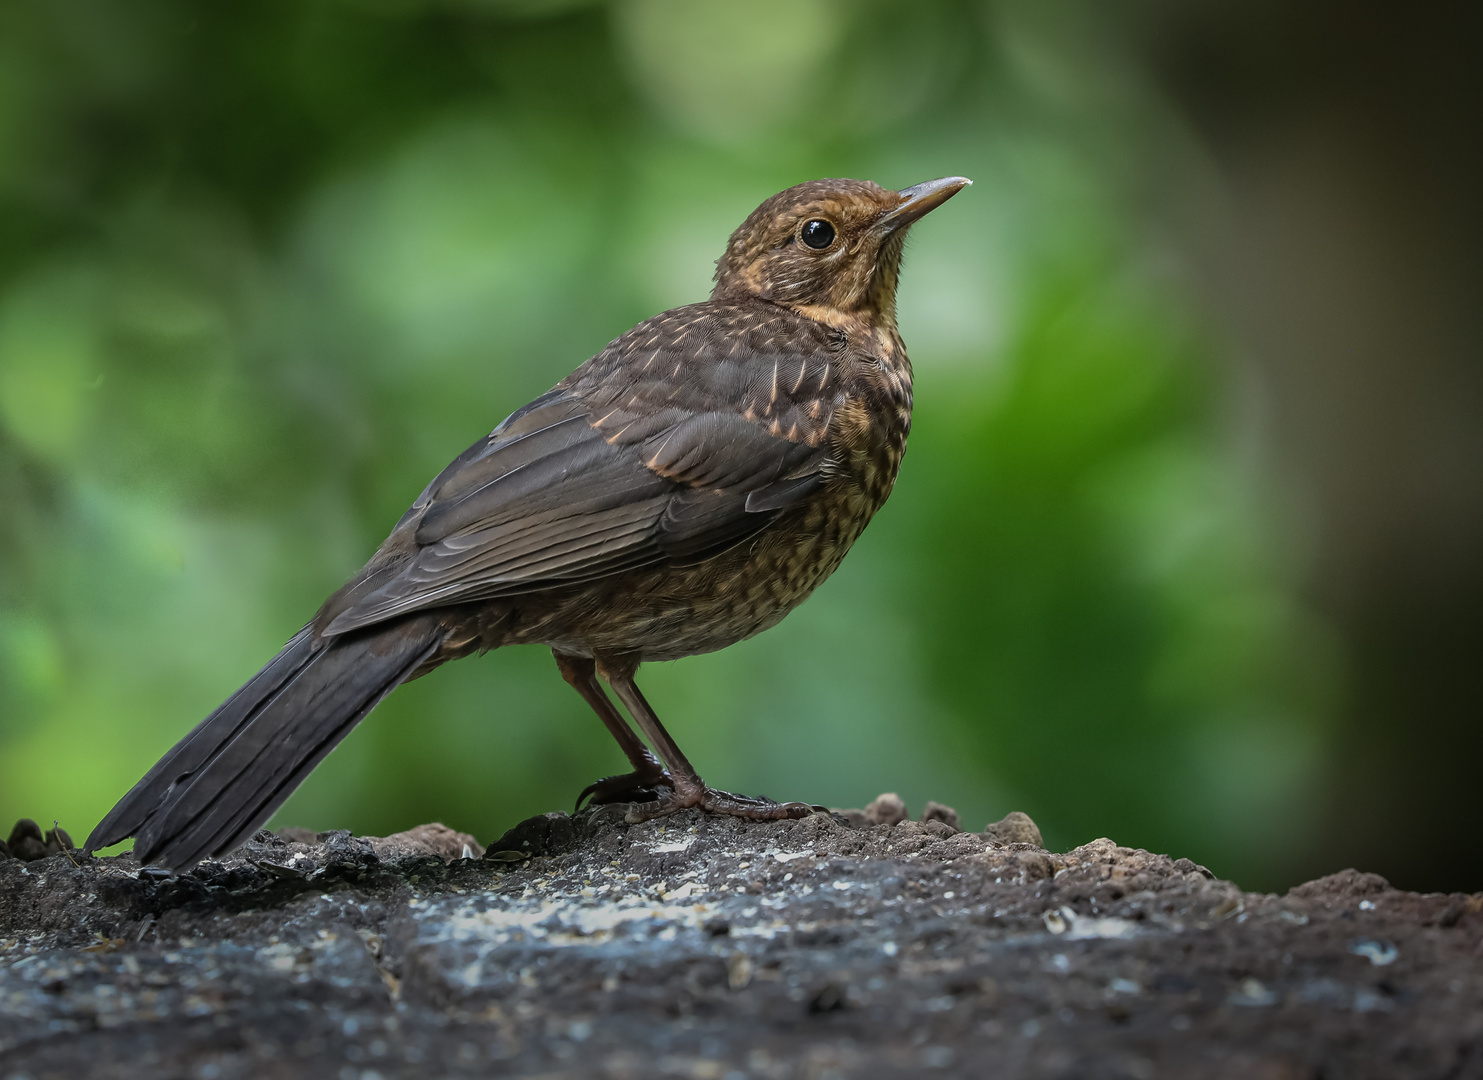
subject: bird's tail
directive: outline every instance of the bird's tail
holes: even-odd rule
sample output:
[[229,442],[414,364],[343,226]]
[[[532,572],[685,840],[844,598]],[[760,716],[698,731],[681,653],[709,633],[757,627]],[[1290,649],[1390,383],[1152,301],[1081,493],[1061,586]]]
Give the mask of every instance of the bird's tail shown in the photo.
[[234,849],[263,824],[313,769],[376,704],[437,651],[444,632],[436,615],[422,615],[348,635],[324,640],[306,627],[263,669],[167,753],[110,812],[89,837],[85,850],[92,851],[133,836],[139,861],[179,869]]

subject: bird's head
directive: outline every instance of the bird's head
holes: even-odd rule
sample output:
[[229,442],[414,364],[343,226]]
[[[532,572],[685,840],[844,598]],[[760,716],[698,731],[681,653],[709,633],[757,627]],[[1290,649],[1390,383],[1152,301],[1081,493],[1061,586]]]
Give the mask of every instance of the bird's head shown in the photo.
[[840,317],[894,321],[896,289],[905,235],[910,225],[972,182],[964,177],[947,177],[893,192],[869,181],[834,179],[812,181],[788,189],[764,201],[731,236],[725,254],[718,260],[714,298],[751,295],[783,304],[828,323]]

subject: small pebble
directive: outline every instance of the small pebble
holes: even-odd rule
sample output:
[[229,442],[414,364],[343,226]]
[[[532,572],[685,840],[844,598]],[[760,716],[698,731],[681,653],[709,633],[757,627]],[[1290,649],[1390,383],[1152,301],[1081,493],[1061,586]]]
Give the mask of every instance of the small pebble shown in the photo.
[[864,812],[869,821],[875,824],[894,825],[909,819],[910,815],[904,802],[898,794],[892,792],[879,795],[867,805]]
[[961,830],[960,819],[958,813],[954,808],[934,801],[928,801],[920,820],[925,823],[931,821],[940,821],[955,830]]
[[1019,842],[1043,848],[1044,844],[1040,830],[1028,815],[1019,811],[1012,811],[1001,820],[985,827],[984,833],[988,838],[1005,844]]
[[14,827],[7,841],[0,841],[0,859],[12,857],[25,861],[33,861],[66,851],[75,850],[75,845],[68,833],[59,826],[43,833],[39,825],[33,819],[21,819]]

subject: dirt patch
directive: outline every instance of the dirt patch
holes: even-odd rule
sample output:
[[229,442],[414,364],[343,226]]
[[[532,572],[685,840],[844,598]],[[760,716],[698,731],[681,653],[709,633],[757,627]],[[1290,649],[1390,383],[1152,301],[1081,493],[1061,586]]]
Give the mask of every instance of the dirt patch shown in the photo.
[[[30,861],[0,860],[0,1077],[377,1078],[508,1075],[716,1080],[983,1075],[1014,1077],[1480,1077],[1483,1066],[1483,897],[1400,893],[1375,876],[1347,870],[1277,896],[1246,893],[1193,864],[1099,840],[1064,854],[955,829],[944,820],[852,825],[840,815],[758,825],[690,813],[631,827],[611,810],[530,819],[491,844],[482,858],[474,839],[434,825],[386,839],[263,833],[234,857],[173,877],[137,867],[131,856],[93,858],[65,850]],[[998,832],[1027,836],[1034,823],[1015,819]]]

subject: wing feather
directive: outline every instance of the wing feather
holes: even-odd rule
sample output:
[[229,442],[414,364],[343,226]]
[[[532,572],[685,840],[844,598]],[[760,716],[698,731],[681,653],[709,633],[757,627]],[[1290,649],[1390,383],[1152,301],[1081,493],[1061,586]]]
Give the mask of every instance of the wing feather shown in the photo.
[[[828,472],[829,453],[816,422],[794,440],[774,433],[781,408],[799,414],[800,402],[778,398],[803,382],[793,372],[807,361],[744,350],[767,391],[771,417],[759,416],[749,366],[736,358],[735,340],[699,319],[682,327],[714,352],[728,346],[700,377],[716,392],[703,404],[675,391],[660,401],[651,385],[619,405],[609,376],[601,378],[603,396],[584,388],[578,374],[518,411],[453,462],[421,494],[366,572],[333,600],[325,632],[334,635],[422,609],[570,585],[646,566],[700,562],[748,539],[819,488]],[[621,339],[588,365],[596,372],[627,339]],[[812,411],[827,427],[834,401]],[[644,345],[637,330],[628,337]]]

